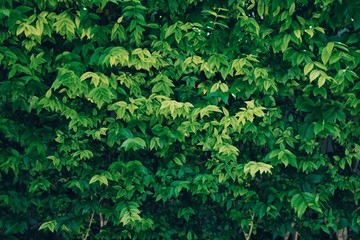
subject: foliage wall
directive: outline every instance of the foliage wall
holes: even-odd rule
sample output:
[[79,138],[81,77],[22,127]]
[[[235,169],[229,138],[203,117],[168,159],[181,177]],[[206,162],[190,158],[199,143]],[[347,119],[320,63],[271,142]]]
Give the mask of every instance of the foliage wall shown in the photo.
[[359,239],[360,160],[360,84],[359,80],[360,44],[360,2],[355,0],[146,0],[1,0],[0,8],[0,239],[287,239],[291,236],[303,239]]

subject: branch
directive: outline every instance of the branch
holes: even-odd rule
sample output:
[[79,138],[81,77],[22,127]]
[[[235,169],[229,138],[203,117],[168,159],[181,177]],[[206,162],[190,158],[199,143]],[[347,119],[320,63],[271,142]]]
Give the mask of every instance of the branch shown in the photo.
[[285,237],[284,236],[283,240],[288,240],[290,236],[291,233],[289,232],[291,231],[287,231]]
[[352,172],[357,173],[358,171],[358,170],[360,159],[356,159],[355,161],[355,165],[352,169]]
[[87,231],[85,237],[82,239],[85,240],[88,238],[92,223],[94,217],[95,211],[93,211],[91,216]]
[[338,240],[347,240],[348,236],[348,234],[347,227],[346,227],[342,229],[341,229],[336,232],[336,236]]
[[251,220],[250,226],[249,233],[246,233],[245,230],[243,232],[246,240],[250,240],[251,235],[253,230],[254,222],[253,224],[254,215],[254,213],[251,217],[252,221]]

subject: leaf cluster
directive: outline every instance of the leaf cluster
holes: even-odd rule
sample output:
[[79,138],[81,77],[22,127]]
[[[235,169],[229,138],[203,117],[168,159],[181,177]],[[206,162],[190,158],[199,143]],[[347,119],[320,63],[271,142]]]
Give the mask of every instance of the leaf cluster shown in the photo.
[[0,3],[0,216],[0,239],[273,239],[299,235],[304,239],[326,239],[348,232],[352,239],[359,238],[360,160],[360,107],[359,92],[360,34],[359,1],[343,0],[272,0],[229,0],[225,1],[197,0],[90,0],[35,1],[5,0]]

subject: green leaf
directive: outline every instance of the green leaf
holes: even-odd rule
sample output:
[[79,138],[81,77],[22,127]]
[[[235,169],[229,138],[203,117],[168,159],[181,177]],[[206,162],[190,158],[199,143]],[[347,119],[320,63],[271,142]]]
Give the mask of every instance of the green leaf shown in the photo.
[[140,211],[138,208],[140,207],[138,203],[133,201],[126,203],[121,202],[117,205],[116,210],[120,212],[119,217],[120,219],[120,223],[122,223],[124,227],[125,226],[132,222],[141,221],[142,219],[140,216]]
[[91,78],[92,85],[93,84],[96,88],[99,84],[100,78],[96,73],[91,72],[87,72],[83,74],[82,75],[80,78],[81,81],[83,81],[87,79],[87,78]]
[[10,16],[10,10],[5,8],[1,8],[0,11],[1,14],[8,17]]
[[304,76],[306,76],[313,68],[314,67],[314,63],[312,62],[308,63],[307,63],[304,68]]
[[318,81],[318,86],[319,88],[323,86],[324,85],[326,81],[326,77],[325,76],[321,76]]
[[257,11],[260,17],[263,17],[264,14],[265,4],[262,0],[259,0],[258,4],[257,5]]
[[129,62],[129,52],[125,49],[122,47],[109,47],[104,51],[104,55],[99,59],[103,59],[102,62],[99,63],[112,66],[117,66],[119,65],[124,66],[128,64]]
[[46,93],[45,96],[46,98],[50,98],[52,94],[52,92],[50,88]]
[[66,36],[71,39],[75,34],[75,30],[76,26],[74,22],[72,20],[68,12],[63,12],[56,17],[56,21],[53,25],[55,29],[56,32],[63,36]]
[[176,28],[177,24],[174,24],[170,26],[166,29],[165,35],[165,39],[167,38],[174,33]]
[[299,218],[302,218],[308,206],[308,205],[305,201],[304,196],[303,198],[302,194],[295,194],[291,199],[291,207],[296,211]]
[[111,101],[117,97],[115,95],[109,88],[105,87],[96,87],[89,92],[88,97],[91,100],[96,104],[99,109],[103,106],[104,103],[108,103],[113,102]]
[[281,239],[289,232],[299,231],[301,239],[322,239],[346,227],[350,230],[348,238],[358,239],[360,228],[357,208],[360,197],[359,187],[360,151],[359,141],[360,103],[359,96],[360,30],[359,1],[329,0],[247,0],[208,1],[200,0],[149,1],[131,0],[57,0],[37,1],[3,0],[0,5],[0,177],[1,184],[0,197],[0,239],[238,239]]
[[216,83],[211,87],[210,92],[211,93],[216,92],[219,88],[220,87],[220,83]]
[[142,139],[138,137],[133,138],[127,139],[122,143],[123,144],[119,147],[126,149],[124,150],[127,151],[131,149],[136,150],[142,149],[146,148],[146,142]]
[[100,185],[104,184],[104,185],[108,186],[108,180],[106,176],[102,175],[103,176],[97,175],[95,175],[90,179],[89,184],[91,184],[97,182],[101,183],[100,184]]
[[290,7],[289,9],[289,13],[290,17],[295,11],[295,7],[296,8],[295,2],[293,2]]
[[283,36],[281,51],[284,52],[288,49],[289,41],[290,43],[291,35],[289,34],[285,34],[284,38]]
[[271,175],[271,170],[273,167],[269,164],[268,164],[261,162],[260,162],[251,161],[244,165],[244,171],[245,175],[250,173],[251,177],[253,177],[254,178],[257,172],[260,172],[260,174],[266,173],[270,173]]
[[228,84],[222,83],[220,85],[220,90],[225,93],[226,91],[227,93],[229,89],[227,85]]
[[332,54],[332,49],[333,51],[334,44],[333,42],[329,42],[326,46],[326,47],[322,49],[321,58],[323,63],[326,65],[330,58]]
[[302,36],[301,38],[302,33],[301,30],[294,30],[294,34],[296,37],[297,38],[301,41],[302,41]]
[[322,124],[316,123],[314,127],[314,131],[315,135],[317,135],[324,130],[324,124]]
[[194,208],[188,207],[184,208],[183,208],[179,210],[178,211],[177,217],[179,218],[183,217],[187,223],[189,220],[191,215],[195,215],[195,211],[192,209]]
[[292,153],[288,150],[285,150],[288,160],[289,164],[294,167],[297,168],[298,168],[296,157],[296,155]]
[[39,230],[45,230],[47,229],[51,231],[52,232],[56,231],[55,230],[56,225],[57,227],[57,222],[56,220],[53,220],[45,222],[40,225]]
[[319,76],[321,72],[318,70],[312,70],[310,73],[309,80],[310,78],[310,82],[314,81]]
[[183,164],[181,160],[179,158],[175,157],[174,160],[174,162],[178,165],[182,166]]

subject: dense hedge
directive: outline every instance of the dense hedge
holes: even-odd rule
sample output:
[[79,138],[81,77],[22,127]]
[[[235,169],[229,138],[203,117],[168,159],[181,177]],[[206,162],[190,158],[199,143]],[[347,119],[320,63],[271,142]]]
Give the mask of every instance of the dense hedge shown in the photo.
[[360,239],[360,174],[360,98],[359,66],[360,58],[360,1],[352,0],[169,0],[1,0],[0,8],[0,239],[288,239],[292,235],[294,239]]

